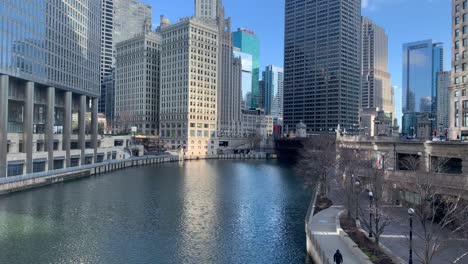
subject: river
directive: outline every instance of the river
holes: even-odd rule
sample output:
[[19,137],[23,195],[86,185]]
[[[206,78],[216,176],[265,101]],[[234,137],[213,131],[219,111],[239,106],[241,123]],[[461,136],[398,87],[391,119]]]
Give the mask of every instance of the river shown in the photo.
[[214,161],[157,164],[153,166],[132,168],[97,176],[17,193],[0,197],[0,263],[221,263],[225,264],[274,263],[282,264],[313,263],[306,255],[304,220],[311,197],[312,191],[310,187],[305,187],[303,179],[290,168],[275,161]]

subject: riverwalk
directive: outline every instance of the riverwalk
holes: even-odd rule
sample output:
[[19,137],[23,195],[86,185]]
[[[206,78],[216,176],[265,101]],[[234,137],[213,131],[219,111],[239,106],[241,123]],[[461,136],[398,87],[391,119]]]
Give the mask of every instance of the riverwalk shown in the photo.
[[333,206],[318,213],[306,219],[306,231],[307,235],[308,251],[315,261],[319,263],[328,264],[334,263],[333,256],[337,249],[343,254],[344,263],[355,264],[369,264],[371,263],[369,259],[347,235],[340,227],[339,217],[344,210],[342,199],[335,193],[339,190],[338,184],[335,180],[332,185],[333,189],[330,194],[330,198],[333,202]]

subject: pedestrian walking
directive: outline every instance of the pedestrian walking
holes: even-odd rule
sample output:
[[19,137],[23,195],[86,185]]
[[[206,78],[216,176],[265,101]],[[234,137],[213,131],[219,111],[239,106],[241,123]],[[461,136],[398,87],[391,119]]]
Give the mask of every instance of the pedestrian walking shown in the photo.
[[343,263],[343,257],[339,250],[337,249],[336,253],[334,255],[334,261],[336,264],[340,264]]

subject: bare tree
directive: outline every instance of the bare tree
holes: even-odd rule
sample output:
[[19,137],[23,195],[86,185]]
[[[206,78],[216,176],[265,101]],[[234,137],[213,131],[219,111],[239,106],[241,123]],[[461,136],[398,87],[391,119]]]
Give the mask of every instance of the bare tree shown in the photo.
[[351,218],[351,212],[356,212],[357,192],[357,188],[356,183],[358,180],[358,175],[361,164],[363,159],[360,152],[354,149],[341,147],[339,150],[337,173],[339,177],[343,190],[341,193],[343,195],[348,218]]
[[433,263],[434,257],[446,249],[447,241],[465,235],[467,230],[468,220],[468,204],[463,198],[466,194],[467,186],[460,186],[461,191],[446,188],[444,182],[448,180],[446,174],[448,167],[448,159],[442,158],[434,158],[429,161],[429,169],[419,156],[409,156],[402,160],[401,165],[403,169],[408,171],[404,184],[409,192],[413,193],[414,218],[421,227],[421,231],[416,231],[415,235],[423,241],[423,248],[415,248],[415,255],[425,264]]
[[320,183],[319,197],[322,197],[327,195],[329,191],[330,179],[334,176],[337,163],[335,142],[337,138],[330,136],[323,135],[311,138],[304,143],[304,147],[300,152],[298,161],[295,167],[299,174],[304,176],[309,184],[313,184]]
[[380,247],[380,240],[381,236],[384,232],[386,227],[394,221],[392,217],[384,212],[383,207],[385,205],[384,196],[384,191],[386,188],[386,182],[384,176],[384,168],[372,167],[366,167],[364,171],[367,182],[367,187],[369,191],[369,207],[365,206],[359,206],[359,218],[362,224],[368,229],[370,234],[374,237],[377,248]]

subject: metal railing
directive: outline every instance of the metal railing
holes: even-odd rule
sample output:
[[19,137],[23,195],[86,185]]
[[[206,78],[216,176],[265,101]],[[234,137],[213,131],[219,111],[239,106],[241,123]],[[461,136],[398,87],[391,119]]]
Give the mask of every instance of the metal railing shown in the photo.
[[0,184],[12,183],[15,182],[33,179],[48,177],[56,175],[65,174],[82,171],[89,170],[100,167],[117,164],[126,163],[136,161],[158,159],[171,158],[171,161],[178,159],[172,155],[156,155],[152,156],[134,157],[129,159],[117,160],[110,160],[99,163],[97,163],[75,167],[70,167],[61,169],[45,171],[46,172],[39,172],[28,174],[8,177],[0,178]]
[[330,260],[323,250],[321,249],[320,245],[310,229],[308,228],[309,239],[316,252],[317,253],[319,258],[322,262],[324,264],[331,264]]

